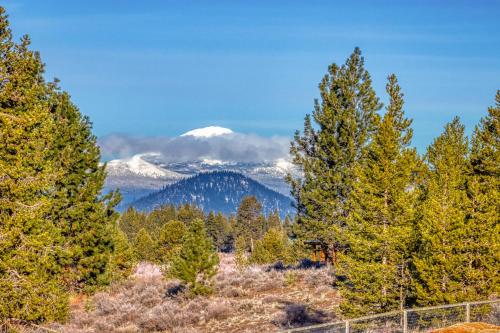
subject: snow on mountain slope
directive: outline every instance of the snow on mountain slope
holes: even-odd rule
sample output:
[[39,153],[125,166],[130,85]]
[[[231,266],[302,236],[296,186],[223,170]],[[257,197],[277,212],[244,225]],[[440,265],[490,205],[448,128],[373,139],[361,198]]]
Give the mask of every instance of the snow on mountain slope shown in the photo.
[[127,159],[118,159],[108,162],[107,167],[108,176],[120,176],[135,175],[152,178],[170,178],[181,179],[183,176],[173,171],[167,170],[146,161],[143,157],[151,156],[155,156],[155,154],[150,153],[146,154],[139,154]]
[[[201,173],[214,172],[234,172],[244,175],[285,196],[290,197],[290,187],[284,179],[289,172],[297,177],[297,171],[293,164],[289,161],[288,156],[271,154],[272,159],[265,159],[254,151],[265,150],[267,146],[258,140],[253,145],[241,147],[243,151],[256,158],[249,161],[246,155],[241,160],[234,158],[234,154],[214,154],[209,149],[203,154],[203,145],[206,143],[222,145],[218,151],[239,149],[240,146],[226,148],[225,144],[240,137],[230,129],[218,126],[210,126],[191,130],[181,135],[180,144],[185,146],[186,151],[192,150],[200,151],[199,155],[186,158],[190,154],[184,154],[182,146],[172,149],[156,147],[161,153],[144,152],[125,159],[113,160],[107,163],[107,176],[105,191],[119,189],[123,196],[123,200],[120,208],[126,208],[131,202],[161,189],[188,177],[192,177]],[[198,146],[193,146],[194,141]],[[172,141],[178,140],[173,137]],[[165,141],[167,146],[169,141]]]
[[216,136],[225,135],[234,133],[233,131],[227,128],[225,128],[217,126],[209,126],[207,127],[191,130],[181,135],[181,137],[188,136],[203,138],[208,138]]
[[265,186],[249,177],[239,173],[230,171],[213,171],[206,173],[200,173],[195,176],[186,178],[173,184],[166,186],[159,191],[150,194],[132,203],[135,208],[148,211],[165,204],[172,204],[177,205],[187,203],[191,203],[202,209],[207,213],[210,211],[219,211],[225,214],[235,214],[242,199],[248,195],[255,195],[262,205],[263,210],[266,215],[278,209],[282,219],[287,215],[293,215],[292,199],[273,190]]

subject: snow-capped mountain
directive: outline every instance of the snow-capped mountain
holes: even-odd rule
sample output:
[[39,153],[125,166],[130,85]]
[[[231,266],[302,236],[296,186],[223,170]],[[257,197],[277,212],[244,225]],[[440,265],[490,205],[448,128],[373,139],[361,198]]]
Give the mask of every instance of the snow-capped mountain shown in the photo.
[[262,203],[263,211],[266,215],[277,209],[283,218],[287,215],[293,214],[292,201],[290,198],[270,189],[256,181],[239,173],[228,171],[213,171],[215,172],[202,173],[182,180],[173,184],[165,186],[162,190],[152,193],[132,203],[136,209],[149,211],[159,206],[167,204],[172,204],[177,205],[185,203],[190,203],[194,204],[202,209],[206,212],[215,211],[219,211],[227,215],[236,213],[242,198],[248,195],[254,195]]
[[[158,190],[167,185],[175,183],[182,179],[195,176],[201,173],[220,171],[229,171],[238,173],[248,177],[285,196],[290,196],[290,187],[284,180],[288,172],[297,175],[294,167],[285,156],[268,161],[243,162],[232,160],[224,160],[224,156],[212,156],[203,152],[203,148],[196,148],[202,151],[199,157],[189,161],[176,161],[176,153],[167,156],[164,149],[163,153],[151,152],[143,152],[128,158],[111,160],[107,164],[107,177],[105,191],[120,189],[123,199],[119,209],[124,209],[133,201]],[[202,145],[206,143],[210,144],[212,140],[233,140],[238,134],[229,129],[217,126],[211,126],[203,128],[195,129],[178,136],[179,140],[203,141]]]
[[158,155],[154,153],[149,153],[145,154],[139,154],[127,159],[118,159],[109,161],[106,166],[107,176],[105,186],[105,192],[112,190],[119,189],[123,198],[118,208],[122,209],[127,207],[129,203],[137,199],[155,191],[161,188],[167,184],[173,183],[185,177],[185,176],[170,170],[161,167],[147,161],[147,158],[152,159]]
[[107,171],[109,176],[141,176],[147,178],[161,178],[178,179],[183,177],[181,175],[169,170],[160,167],[145,160],[147,158],[153,158],[160,155],[156,153],[147,153],[145,154],[139,154],[127,159],[120,159],[112,160],[107,163]]

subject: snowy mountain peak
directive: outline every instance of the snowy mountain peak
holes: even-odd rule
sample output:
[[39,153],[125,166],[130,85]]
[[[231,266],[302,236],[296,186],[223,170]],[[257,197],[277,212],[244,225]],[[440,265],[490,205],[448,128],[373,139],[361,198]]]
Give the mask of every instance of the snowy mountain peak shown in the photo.
[[135,155],[130,158],[126,159],[119,159],[113,160],[108,162],[107,167],[108,173],[114,175],[118,175],[126,173],[129,173],[146,177],[157,178],[171,177],[178,178],[182,178],[177,173],[167,170],[161,168],[143,159],[144,156],[155,156],[151,153],[149,154],[141,154]]
[[189,136],[203,138],[209,138],[211,137],[225,135],[234,133],[233,131],[227,128],[216,126],[207,126],[209,127],[200,128],[188,131],[180,136]]

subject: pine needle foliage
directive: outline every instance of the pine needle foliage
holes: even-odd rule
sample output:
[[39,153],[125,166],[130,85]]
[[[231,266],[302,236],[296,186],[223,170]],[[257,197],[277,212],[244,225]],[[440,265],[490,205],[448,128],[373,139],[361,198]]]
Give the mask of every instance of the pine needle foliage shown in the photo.
[[269,264],[279,262],[287,264],[293,262],[291,244],[286,234],[282,228],[270,228],[261,239],[256,241],[254,250],[249,257],[249,262],[257,264]]
[[211,239],[207,236],[205,226],[203,220],[198,219],[191,222],[187,232],[183,239],[183,243],[178,255],[173,260],[170,270],[170,274],[187,284],[189,291],[192,296],[210,294],[213,290],[213,278],[217,271],[217,266],[219,262],[219,258]]
[[467,181],[467,192],[470,202],[470,210],[466,226],[467,239],[465,239],[467,270],[464,278],[466,285],[468,299],[481,299],[495,293],[500,293],[500,172],[500,89],[496,94],[496,105],[488,109],[488,115],[480,120],[480,124],[476,127],[471,140],[470,175]]
[[465,233],[467,229],[467,216],[470,209],[470,202],[467,197],[466,184],[468,169],[468,162],[469,144],[464,132],[464,127],[456,117],[452,122],[446,125],[444,131],[427,150],[426,159],[430,169],[422,204],[419,210],[421,214],[418,220],[418,237],[420,244],[413,261],[416,269],[416,291],[419,304],[424,305],[453,303],[468,300],[468,293],[464,285],[464,280],[467,269],[466,243],[469,236]]
[[343,233],[348,250],[342,256],[341,274],[347,278],[340,288],[342,296],[341,310],[345,315],[354,316],[385,312],[404,308],[407,304],[410,291],[410,261],[415,241],[414,225],[417,196],[415,177],[419,168],[419,159],[415,149],[409,147],[412,138],[411,121],[405,117],[403,109],[403,97],[395,75],[390,75],[386,88],[389,98],[389,103],[383,118],[375,122],[376,129],[369,144],[364,151],[364,159],[354,168],[357,181],[353,186],[349,203],[351,212],[346,221],[347,225]]
[[0,71],[2,79],[0,83],[0,320],[14,318],[36,322],[65,319],[67,311],[67,291],[62,287],[60,258],[63,252],[60,246],[62,239],[61,231],[53,220],[47,218],[54,201],[52,195],[57,180],[60,174],[50,152],[54,149],[53,133],[56,129],[47,98],[48,88],[43,78],[43,65],[37,53],[30,50],[30,39],[25,35],[18,44],[13,41],[5,10],[0,6]]
[[358,162],[373,130],[376,113],[382,106],[372,87],[371,77],[364,67],[364,61],[360,49],[356,48],[343,66],[333,64],[329,66],[328,71],[319,85],[321,100],[316,100],[312,116],[306,115],[303,132],[296,131],[290,150],[294,163],[303,174],[300,178],[287,177],[292,189],[292,194],[296,201],[298,218],[294,232],[296,236],[304,241],[311,240],[319,241],[328,262],[336,262],[336,255],[344,248],[341,237],[343,227],[349,212],[346,206],[354,183],[354,168]]

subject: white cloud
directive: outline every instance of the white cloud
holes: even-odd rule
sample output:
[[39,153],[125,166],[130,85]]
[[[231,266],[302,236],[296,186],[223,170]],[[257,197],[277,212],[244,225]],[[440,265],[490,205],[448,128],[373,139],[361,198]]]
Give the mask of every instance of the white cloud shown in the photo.
[[104,160],[116,158],[126,158],[138,154],[150,152],[159,152],[165,162],[178,162],[212,160],[228,162],[253,162],[274,161],[280,159],[286,159],[288,156],[290,139],[286,137],[265,137],[253,134],[233,133],[232,134],[207,137],[182,136],[176,137],[136,137],[120,134],[114,134],[103,137],[98,140]]

